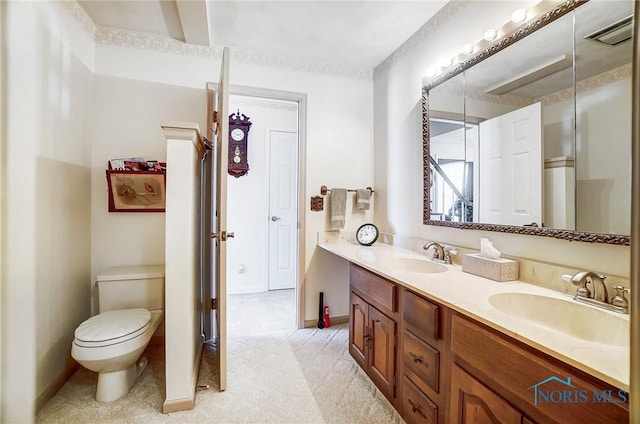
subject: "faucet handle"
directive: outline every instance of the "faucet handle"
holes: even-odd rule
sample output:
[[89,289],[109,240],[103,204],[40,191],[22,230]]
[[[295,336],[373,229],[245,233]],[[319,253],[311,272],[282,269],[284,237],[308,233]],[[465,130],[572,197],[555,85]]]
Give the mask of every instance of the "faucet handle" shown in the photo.
[[447,264],[452,264],[452,261],[451,256],[457,256],[458,254],[457,250],[454,249],[456,248],[445,246],[443,250],[444,252],[444,262]]
[[618,306],[624,308],[628,308],[628,301],[625,296],[625,293],[629,293],[631,289],[619,285],[618,286],[614,286],[612,287],[616,290],[616,294],[614,297],[611,302],[613,306]]

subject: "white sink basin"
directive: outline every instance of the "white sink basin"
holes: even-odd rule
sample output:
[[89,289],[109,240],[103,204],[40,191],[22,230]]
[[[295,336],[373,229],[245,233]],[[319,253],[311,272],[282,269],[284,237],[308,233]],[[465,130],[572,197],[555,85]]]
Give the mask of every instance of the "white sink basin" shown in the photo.
[[517,293],[500,293],[489,297],[490,304],[502,312],[514,318],[528,321],[579,339],[611,345],[620,346],[629,346],[629,321],[627,316],[618,315],[586,305],[580,304],[571,299],[566,300],[531,294]]
[[387,258],[382,261],[382,266],[392,269],[396,271],[412,273],[439,273],[447,271],[447,267],[432,261],[414,258],[397,258]]

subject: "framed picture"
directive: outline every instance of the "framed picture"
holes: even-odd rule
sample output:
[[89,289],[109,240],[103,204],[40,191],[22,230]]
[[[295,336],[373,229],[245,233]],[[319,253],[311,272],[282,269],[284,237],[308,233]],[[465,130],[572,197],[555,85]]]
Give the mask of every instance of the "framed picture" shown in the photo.
[[126,171],[112,170],[107,170],[106,173],[108,185],[109,197],[109,212],[165,212],[166,198],[165,172]]

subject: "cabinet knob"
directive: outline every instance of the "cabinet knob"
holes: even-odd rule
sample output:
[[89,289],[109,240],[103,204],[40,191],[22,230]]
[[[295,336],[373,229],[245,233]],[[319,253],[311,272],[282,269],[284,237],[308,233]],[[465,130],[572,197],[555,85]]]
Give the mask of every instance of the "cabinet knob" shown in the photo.
[[414,413],[418,412],[423,418],[427,419],[427,417],[423,411],[421,410],[420,406],[410,399],[408,399],[408,401],[412,408],[412,412]]
[[409,354],[412,359],[414,363],[418,363],[423,364],[428,367],[428,364],[424,362],[424,360],[422,356],[419,356],[412,352],[409,352]]

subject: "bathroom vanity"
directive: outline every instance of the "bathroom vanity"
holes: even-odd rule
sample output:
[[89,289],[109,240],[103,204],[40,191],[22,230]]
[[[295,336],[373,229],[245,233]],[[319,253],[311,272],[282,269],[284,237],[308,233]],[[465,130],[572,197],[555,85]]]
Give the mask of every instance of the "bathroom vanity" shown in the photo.
[[[318,244],[323,248],[350,261],[350,319],[349,352],[408,423],[482,423],[489,422],[512,423],[628,423],[628,334],[621,333],[619,338],[601,339],[597,329],[591,334],[575,334],[505,313],[507,303],[522,309],[522,300],[536,302],[541,297],[567,303],[572,319],[578,320],[569,296],[519,281],[499,283],[461,272],[460,266],[436,264],[410,250],[380,244],[367,248],[343,241]],[[624,329],[625,319],[628,328],[628,317],[615,317]],[[603,334],[616,333],[617,329],[604,329]],[[611,312],[603,311],[604,316],[613,316]]]

